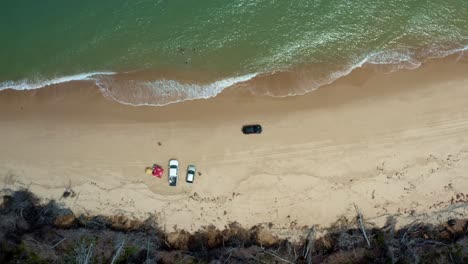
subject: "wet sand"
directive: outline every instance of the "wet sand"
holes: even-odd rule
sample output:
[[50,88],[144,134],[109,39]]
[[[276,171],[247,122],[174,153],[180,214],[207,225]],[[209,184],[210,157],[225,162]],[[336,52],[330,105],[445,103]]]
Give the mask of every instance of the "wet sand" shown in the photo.
[[[355,203],[370,222],[382,223],[388,215],[397,215],[402,222],[417,218],[429,219],[436,212],[448,212],[456,206],[466,204],[468,200],[468,102],[468,63],[442,60],[428,63],[419,69],[388,74],[361,69],[308,95],[284,98],[253,96],[242,85],[225,91],[216,98],[191,101],[160,107],[137,107],[122,105],[102,97],[92,83],[74,82],[32,91],[1,91],[0,97],[0,184],[5,188],[29,188],[43,198],[55,199],[68,205],[78,214],[122,214],[142,219],[154,214],[167,229],[177,228],[192,231],[211,224],[221,228],[234,220],[247,227],[260,223],[273,223],[279,232],[292,226],[311,225],[328,226],[342,215],[353,217]],[[155,163],[163,165],[167,172],[167,161],[177,157],[181,166],[178,187],[168,186],[167,174],[161,179],[145,175],[145,168]],[[241,125],[260,122],[264,132],[260,135],[242,135]],[[185,171],[188,164],[195,164],[201,173],[191,185],[184,181]],[[61,198],[66,187],[71,187],[77,195],[72,198]]]

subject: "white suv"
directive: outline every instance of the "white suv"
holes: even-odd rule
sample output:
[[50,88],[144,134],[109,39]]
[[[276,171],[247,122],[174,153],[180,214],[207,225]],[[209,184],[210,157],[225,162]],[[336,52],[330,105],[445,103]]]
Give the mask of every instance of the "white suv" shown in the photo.
[[169,185],[172,186],[176,186],[177,184],[178,175],[179,163],[177,160],[173,159],[172,158],[169,162]]

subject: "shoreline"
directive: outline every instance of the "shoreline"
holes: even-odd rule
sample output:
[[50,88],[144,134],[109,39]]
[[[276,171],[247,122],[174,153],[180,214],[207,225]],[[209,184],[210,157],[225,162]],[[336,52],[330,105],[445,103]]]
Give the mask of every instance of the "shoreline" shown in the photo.
[[305,95],[328,86],[359,71],[368,71],[373,74],[386,73],[392,73],[398,71],[414,70],[424,65],[442,61],[459,60],[466,61],[465,52],[468,46],[455,48],[435,54],[426,54],[427,57],[417,58],[385,58],[385,62],[374,59],[375,54],[370,54],[362,60],[349,65],[345,63],[341,66],[333,69],[321,64],[297,65],[287,69],[280,69],[269,71],[238,74],[218,74],[194,70],[156,69],[135,70],[123,72],[101,71],[91,72],[65,76],[39,81],[22,80],[18,81],[6,81],[0,82],[0,91],[16,90],[28,92],[32,90],[74,86],[85,87],[93,84],[100,89],[102,96],[125,105],[136,106],[165,106],[188,101],[214,98],[226,90],[246,86],[253,95],[269,96],[279,98]]
[[[26,92],[4,90],[0,94],[0,143],[6,151],[0,153],[0,183],[7,188],[28,187],[43,198],[59,199],[68,185],[78,194],[74,201],[64,201],[74,212],[110,214],[117,212],[141,219],[153,212],[166,227],[194,231],[209,223],[221,228],[230,222],[236,221],[247,227],[272,221],[279,228],[288,228],[291,224],[327,226],[340,216],[352,214],[352,202],[357,203],[365,215],[379,223],[387,214],[400,214],[403,219],[424,215],[451,205],[450,200],[468,188],[464,173],[468,167],[468,107],[465,99],[468,95],[467,64],[444,60],[427,63],[418,69],[387,74],[360,69],[348,76],[306,95],[283,98],[251,95],[247,86],[228,89],[213,99],[188,101],[161,107],[135,107],[122,105],[103,98],[95,87],[80,83],[78,87],[67,84]],[[196,164],[202,174],[191,187],[183,182],[176,188],[169,188],[166,175],[160,180],[144,175],[144,168],[156,162],[166,166],[169,158],[179,158],[182,177],[187,164]],[[242,124],[259,122],[264,126],[264,134],[257,136],[244,136],[239,132]]]

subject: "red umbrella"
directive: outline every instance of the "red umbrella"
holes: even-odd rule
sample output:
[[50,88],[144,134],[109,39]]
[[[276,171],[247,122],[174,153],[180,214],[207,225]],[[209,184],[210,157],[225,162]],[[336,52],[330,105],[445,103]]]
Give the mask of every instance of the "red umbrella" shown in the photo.
[[154,166],[153,164],[153,168],[152,175],[156,177],[161,178],[164,172],[164,169],[160,166],[155,164]]

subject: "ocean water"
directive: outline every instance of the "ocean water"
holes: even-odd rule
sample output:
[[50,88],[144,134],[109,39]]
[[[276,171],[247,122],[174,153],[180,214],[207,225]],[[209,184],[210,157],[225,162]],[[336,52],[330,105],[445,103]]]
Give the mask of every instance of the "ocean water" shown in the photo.
[[[251,92],[276,96],[304,94],[351,72],[354,68],[369,64],[393,65],[397,68],[416,68],[429,58],[446,56],[457,52],[462,53],[468,49],[468,0],[362,0],[358,1],[346,0],[225,0],[205,1],[183,0],[107,0],[98,1],[20,0],[16,1],[3,1],[0,5],[0,90],[9,89],[23,90],[40,88],[60,83],[80,80],[94,82],[104,95],[123,103],[135,105],[162,105],[187,100],[212,97],[229,87],[252,82]],[[295,81],[277,88],[267,79],[283,75]]]

